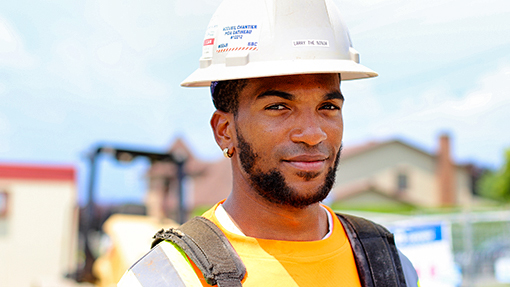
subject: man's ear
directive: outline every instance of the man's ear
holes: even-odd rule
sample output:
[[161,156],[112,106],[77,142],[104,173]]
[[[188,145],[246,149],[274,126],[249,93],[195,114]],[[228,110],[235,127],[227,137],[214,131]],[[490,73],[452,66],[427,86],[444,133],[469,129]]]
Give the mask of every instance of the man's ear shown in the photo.
[[234,146],[234,133],[233,114],[224,112],[216,110],[213,114],[210,122],[214,135],[216,141],[218,145],[222,150],[227,148],[231,151]]

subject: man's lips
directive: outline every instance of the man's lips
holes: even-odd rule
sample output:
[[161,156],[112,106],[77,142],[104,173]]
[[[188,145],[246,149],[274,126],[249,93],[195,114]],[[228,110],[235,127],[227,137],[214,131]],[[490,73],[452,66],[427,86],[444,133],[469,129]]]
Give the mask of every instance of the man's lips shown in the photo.
[[321,154],[315,155],[300,155],[285,159],[282,161],[299,170],[313,172],[320,171],[325,165],[325,163],[328,158],[328,156]]

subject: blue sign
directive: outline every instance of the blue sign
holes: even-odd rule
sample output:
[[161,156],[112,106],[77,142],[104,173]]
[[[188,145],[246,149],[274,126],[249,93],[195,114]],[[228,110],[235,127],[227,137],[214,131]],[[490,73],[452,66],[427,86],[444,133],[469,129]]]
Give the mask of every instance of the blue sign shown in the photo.
[[400,227],[395,227],[391,230],[395,236],[395,240],[398,246],[402,246],[420,244],[436,242],[443,240],[442,224],[431,224],[429,225],[414,226]]

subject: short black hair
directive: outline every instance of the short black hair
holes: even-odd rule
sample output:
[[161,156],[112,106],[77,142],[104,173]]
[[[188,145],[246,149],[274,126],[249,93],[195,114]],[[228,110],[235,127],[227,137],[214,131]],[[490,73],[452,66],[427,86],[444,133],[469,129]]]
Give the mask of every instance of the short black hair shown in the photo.
[[230,80],[214,82],[211,83],[211,91],[213,103],[217,110],[230,113],[237,114],[239,103],[238,97],[241,92],[247,83],[247,79],[240,79],[236,80]]

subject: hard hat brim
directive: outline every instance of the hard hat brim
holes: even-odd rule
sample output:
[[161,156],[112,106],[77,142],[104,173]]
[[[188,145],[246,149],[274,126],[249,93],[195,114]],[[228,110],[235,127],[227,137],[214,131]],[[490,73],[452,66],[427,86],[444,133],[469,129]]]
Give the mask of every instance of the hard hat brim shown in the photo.
[[184,87],[209,87],[212,81],[217,81],[279,76],[305,74],[332,73],[340,73],[342,80],[349,80],[376,77],[378,74],[374,71],[366,67],[351,60],[345,60],[311,59],[309,60],[289,60],[273,61],[251,62],[245,65],[235,66],[225,66],[225,64],[213,64],[205,68],[199,68],[184,80],[180,85]]

